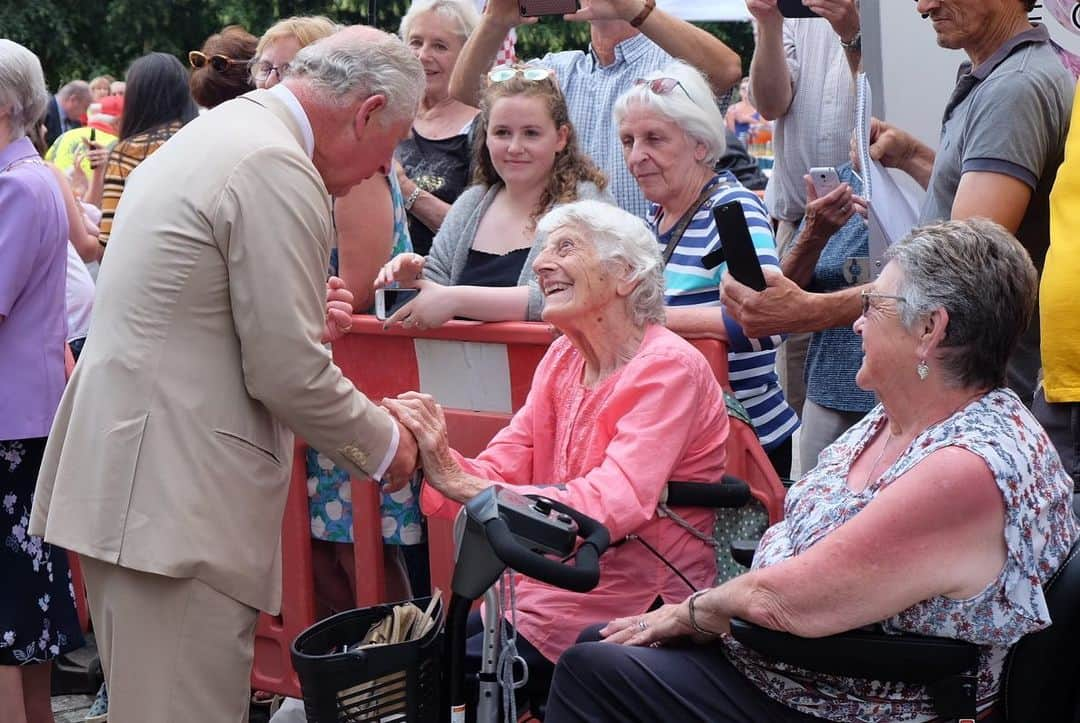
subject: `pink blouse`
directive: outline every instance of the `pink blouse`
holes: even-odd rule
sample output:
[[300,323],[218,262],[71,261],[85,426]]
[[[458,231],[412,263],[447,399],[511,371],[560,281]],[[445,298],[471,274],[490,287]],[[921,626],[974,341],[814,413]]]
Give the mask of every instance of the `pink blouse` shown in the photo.
[[[699,588],[713,585],[715,574],[714,550],[669,520],[657,516],[656,509],[662,489],[668,480],[712,482],[721,480],[725,466],[728,419],[722,392],[705,358],[682,338],[659,325],[650,325],[636,355],[618,371],[592,388],[583,385],[584,359],[566,336],[555,341],[538,366],[525,404],[478,458],[470,460],[454,453],[466,472],[498,483],[511,484],[522,494],[538,493],[563,502],[602,522],[609,529],[613,543],[633,533],[655,548]],[[645,612],[660,594],[666,602],[681,601],[692,591],[638,541],[626,541],[603,554],[599,586],[587,594],[574,593],[521,577],[517,581],[518,631],[553,662],[587,625]],[[678,512],[697,529],[711,537],[715,518],[712,510],[693,508]],[[449,502],[428,486],[423,495],[424,512],[435,515]]]

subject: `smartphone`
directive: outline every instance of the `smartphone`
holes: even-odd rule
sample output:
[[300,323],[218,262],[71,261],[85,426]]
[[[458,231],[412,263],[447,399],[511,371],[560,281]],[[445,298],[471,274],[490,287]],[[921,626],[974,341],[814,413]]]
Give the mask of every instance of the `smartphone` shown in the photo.
[[91,127],[89,135],[89,139],[91,144],[95,143],[96,139],[96,129],[92,127]]
[[818,198],[822,197],[839,187],[840,183],[836,169],[833,167],[814,167],[809,170],[809,174],[814,188]]
[[763,291],[767,286],[740,201],[733,201],[713,208],[714,218],[722,248],[705,256],[702,261],[706,268],[714,268],[722,262],[726,261],[727,269],[737,281],[757,291]]
[[789,18],[810,18],[819,17],[818,14],[803,4],[802,0],[778,0],[777,6],[782,16]]
[[408,288],[380,288],[375,291],[375,317],[383,322],[420,293],[420,289]]
[[519,14],[524,17],[533,17],[555,15],[563,15],[577,12],[580,8],[579,0],[519,0]]

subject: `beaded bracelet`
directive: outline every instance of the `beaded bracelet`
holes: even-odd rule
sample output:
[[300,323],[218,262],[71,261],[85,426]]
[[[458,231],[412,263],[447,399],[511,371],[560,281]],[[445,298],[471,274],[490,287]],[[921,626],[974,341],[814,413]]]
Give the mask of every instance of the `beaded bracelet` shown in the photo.
[[405,200],[403,204],[405,210],[410,211],[412,207],[422,192],[422,189],[417,184],[413,191]]
[[693,630],[699,634],[710,637],[721,637],[722,633],[710,631],[699,625],[696,619],[695,603],[697,598],[710,591],[708,590],[701,590],[692,594],[688,599],[689,621]]

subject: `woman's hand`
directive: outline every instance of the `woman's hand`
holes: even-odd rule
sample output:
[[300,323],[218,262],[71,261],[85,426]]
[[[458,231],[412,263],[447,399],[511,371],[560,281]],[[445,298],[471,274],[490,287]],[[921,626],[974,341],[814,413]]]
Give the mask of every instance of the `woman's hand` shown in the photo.
[[670,640],[693,635],[693,630],[689,622],[688,606],[685,601],[678,605],[666,604],[651,612],[641,615],[614,619],[600,631],[605,641],[619,644],[657,647]]
[[465,490],[461,482],[464,474],[450,453],[445,418],[442,408],[431,395],[407,391],[396,399],[384,399],[382,403],[415,438],[427,482],[444,495],[460,501]]
[[818,243],[823,247],[828,239],[847,223],[856,212],[863,216],[867,213],[865,200],[854,194],[849,184],[844,183],[818,199],[811,177],[807,174],[804,179],[808,201],[805,210],[805,225],[801,235],[803,239]]
[[411,301],[404,305],[384,322],[384,329],[400,322],[404,328],[411,328],[421,330],[440,327],[456,315],[454,287],[448,287],[429,280],[420,280],[401,285],[421,289],[420,293]]
[[403,253],[396,256],[383,266],[376,277],[373,285],[377,289],[387,286],[395,282],[405,287],[413,287],[418,286],[415,282],[422,278],[422,273],[425,263],[425,257],[415,253]]

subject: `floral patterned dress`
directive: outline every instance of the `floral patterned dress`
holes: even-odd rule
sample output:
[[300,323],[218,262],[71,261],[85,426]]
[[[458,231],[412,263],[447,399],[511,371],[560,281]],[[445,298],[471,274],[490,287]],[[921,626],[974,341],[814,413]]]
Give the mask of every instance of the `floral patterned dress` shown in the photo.
[[19,665],[47,662],[62,654],[81,647],[84,643],[74,604],[75,596],[65,551],[44,542],[41,538],[27,534],[33,492],[45,445],[45,438],[0,441],[0,577],[0,665]]
[[[1024,635],[1046,627],[1051,623],[1041,587],[1065,560],[1079,530],[1072,509],[1072,483],[1044,431],[1012,391],[999,388],[984,395],[950,417],[926,429],[881,477],[860,493],[852,492],[845,483],[848,469],[870,440],[888,421],[880,404],[821,454],[818,466],[790,489],[785,502],[785,519],[768,530],[755,557],[755,567],[765,567],[802,553],[864,508],[877,494],[933,452],[951,445],[966,449],[984,459],[1005,499],[1007,560],[997,578],[978,594],[965,600],[937,597],[919,603],[882,622],[883,629],[954,638],[981,645],[978,670],[977,705],[983,712],[997,699],[1005,654]],[[924,686],[819,675],[766,658],[727,638],[724,642],[727,656],[737,668],[770,697],[804,713],[837,721],[930,721],[938,719]]]
[[[306,456],[307,479],[312,537],[319,540],[347,543],[353,542],[351,489],[348,472],[338,467],[328,457],[309,447]],[[418,498],[420,478],[415,476],[411,484],[393,493],[381,494],[381,525],[384,544],[403,545],[415,545],[424,541],[422,519]],[[388,175],[394,214],[394,246],[390,257],[412,251],[408,230],[408,221],[400,188],[395,174]],[[331,258],[331,274],[337,274],[337,248]]]

